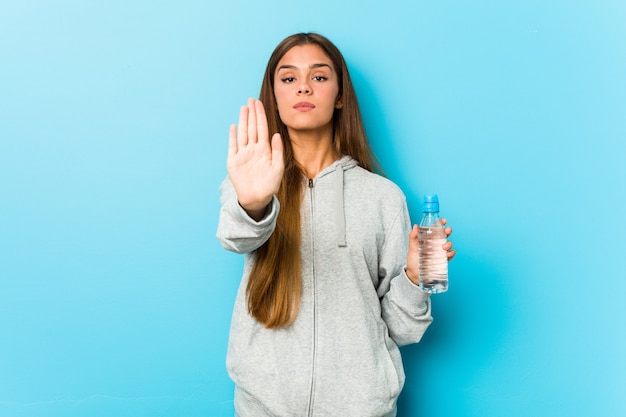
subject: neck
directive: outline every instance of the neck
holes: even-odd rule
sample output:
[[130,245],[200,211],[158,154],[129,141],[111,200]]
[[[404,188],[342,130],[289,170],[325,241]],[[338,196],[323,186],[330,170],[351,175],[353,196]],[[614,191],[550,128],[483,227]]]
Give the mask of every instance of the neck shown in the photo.
[[332,135],[332,129],[329,131],[322,132],[316,131],[309,132],[297,131],[298,132],[290,131],[289,133],[295,159],[308,178],[314,178],[317,174],[337,160],[339,156],[333,144]]

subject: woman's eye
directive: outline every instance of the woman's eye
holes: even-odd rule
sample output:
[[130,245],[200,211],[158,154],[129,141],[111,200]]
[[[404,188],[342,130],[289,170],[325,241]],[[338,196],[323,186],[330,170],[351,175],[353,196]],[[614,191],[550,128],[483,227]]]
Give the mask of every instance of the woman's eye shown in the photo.
[[281,79],[283,81],[281,82],[287,83],[291,83],[296,79],[293,77],[285,77]]
[[315,81],[326,81],[327,79],[327,77],[320,75],[318,76],[314,76],[313,79]]

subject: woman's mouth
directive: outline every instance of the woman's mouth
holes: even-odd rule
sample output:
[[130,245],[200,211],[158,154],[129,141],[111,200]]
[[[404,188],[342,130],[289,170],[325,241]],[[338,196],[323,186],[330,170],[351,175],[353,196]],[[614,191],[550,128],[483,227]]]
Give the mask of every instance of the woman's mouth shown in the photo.
[[307,102],[298,102],[292,107],[296,110],[301,111],[309,111],[315,108],[315,105],[311,103]]

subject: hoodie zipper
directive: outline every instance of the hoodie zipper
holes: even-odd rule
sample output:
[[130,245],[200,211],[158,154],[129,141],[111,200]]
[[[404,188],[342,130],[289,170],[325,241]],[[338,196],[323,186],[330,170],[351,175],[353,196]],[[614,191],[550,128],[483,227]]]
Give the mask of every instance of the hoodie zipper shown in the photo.
[[[313,408],[316,372],[316,352],[317,322],[316,295],[315,256],[313,256],[312,263],[312,301],[313,305],[312,310],[313,314],[312,351],[311,376],[309,399],[308,414],[309,417],[313,417]],[[308,187],[310,191],[309,196],[310,194],[311,219],[311,227],[312,253],[315,253],[314,217],[314,201],[313,196],[314,180],[309,178],[308,181]]]

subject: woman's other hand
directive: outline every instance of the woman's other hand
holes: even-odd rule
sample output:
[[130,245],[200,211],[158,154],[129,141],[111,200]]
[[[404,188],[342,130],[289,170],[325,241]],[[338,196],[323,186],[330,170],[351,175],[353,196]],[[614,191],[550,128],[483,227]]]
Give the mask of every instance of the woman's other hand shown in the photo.
[[[415,285],[419,285],[419,259],[418,236],[418,226],[414,225],[409,237],[409,247],[407,261],[406,273],[408,277]],[[446,251],[448,262],[456,256],[456,250],[453,249],[453,242],[448,241],[442,245],[442,249]],[[447,239],[452,233],[452,227],[445,227],[447,220],[443,217],[440,222],[444,227],[444,231]]]

